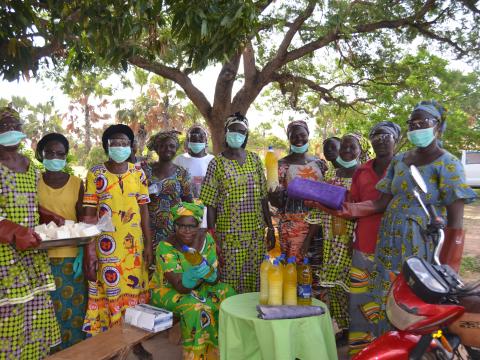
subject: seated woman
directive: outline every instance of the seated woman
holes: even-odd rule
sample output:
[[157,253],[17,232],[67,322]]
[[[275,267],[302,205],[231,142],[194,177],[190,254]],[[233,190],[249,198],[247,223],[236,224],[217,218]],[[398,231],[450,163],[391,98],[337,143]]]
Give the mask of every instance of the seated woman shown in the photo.
[[[218,313],[221,301],[235,294],[233,288],[227,284],[217,282],[217,258],[214,241],[210,234],[199,231],[204,211],[203,205],[185,202],[181,202],[171,209],[171,215],[175,230],[167,240],[160,242],[156,250],[156,268],[151,283],[152,292],[151,297],[151,304],[171,311],[181,318],[180,322],[183,341],[183,351],[185,359],[218,359]],[[210,274],[210,267],[204,263],[193,267],[186,259],[181,249],[184,244],[199,251],[206,260],[215,270]]]

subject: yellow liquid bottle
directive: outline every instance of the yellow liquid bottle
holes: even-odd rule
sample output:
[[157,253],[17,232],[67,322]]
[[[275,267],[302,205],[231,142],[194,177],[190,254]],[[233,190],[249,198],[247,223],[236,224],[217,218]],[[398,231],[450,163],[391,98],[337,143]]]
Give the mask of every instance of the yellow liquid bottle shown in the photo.
[[279,185],[278,172],[278,160],[273,150],[273,146],[269,146],[269,148],[265,156],[266,175],[267,185],[268,190],[274,190]]
[[283,299],[283,272],[279,264],[278,260],[275,260],[272,266],[270,267],[268,275],[268,305],[282,305]]
[[346,220],[342,218],[334,216],[332,216],[331,219],[332,235],[335,236],[341,236],[345,235],[347,231],[347,227]]
[[309,264],[308,258],[304,258],[303,264],[297,266],[297,277],[298,281],[297,288],[297,305],[311,305],[312,301],[312,272],[311,268]]
[[268,300],[269,288],[268,279],[269,269],[270,269],[272,265],[270,261],[270,259],[268,255],[266,255],[265,258],[260,267],[260,294],[259,298],[261,306],[262,305],[264,305],[268,304]]
[[297,276],[296,261],[295,257],[290,257],[284,271],[283,286],[283,305],[297,305]]
[[208,264],[206,260],[196,249],[183,245],[182,247],[182,251],[186,260],[192,265],[195,266],[204,263],[210,267],[209,273],[204,277],[207,278],[214,272],[214,268],[210,265]]

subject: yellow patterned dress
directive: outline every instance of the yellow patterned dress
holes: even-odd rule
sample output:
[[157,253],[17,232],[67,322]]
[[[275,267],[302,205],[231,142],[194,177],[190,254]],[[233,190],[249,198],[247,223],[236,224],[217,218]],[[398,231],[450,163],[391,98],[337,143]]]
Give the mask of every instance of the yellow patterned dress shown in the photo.
[[143,243],[140,212],[139,206],[149,202],[147,183],[145,175],[141,169],[132,164],[128,164],[128,170],[123,174],[112,174],[103,164],[95,166],[88,172],[84,200],[84,207],[96,207],[100,218],[106,214],[111,215],[115,231],[102,233],[96,240],[97,245],[98,269],[96,282],[89,282],[89,296],[86,315],[83,328],[90,336],[106,330],[120,321],[123,313],[129,307],[148,302],[148,274],[143,258]]

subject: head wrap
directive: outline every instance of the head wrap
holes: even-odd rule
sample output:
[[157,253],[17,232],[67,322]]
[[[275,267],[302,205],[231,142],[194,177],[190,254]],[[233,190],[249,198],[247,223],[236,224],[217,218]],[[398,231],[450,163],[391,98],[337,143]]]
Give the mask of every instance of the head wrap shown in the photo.
[[309,130],[308,126],[306,122],[302,120],[297,120],[289,123],[287,127],[287,137],[289,140],[291,132],[293,131],[294,127],[300,127],[306,130],[307,134],[309,134]]
[[0,120],[11,118],[16,120],[21,121],[19,113],[14,109],[10,107],[6,106],[8,107],[0,107]]
[[355,139],[358,141],[360,148],[361,152],[359,156],[359,159],[360,163],[364,163],[371,159],[372,158],[373,150],[369,141],[359,133],[348,133],[342,137],[342,140],[346,138],[346,137],[350,137]]
[[446,117],[447,109],[437,101],[432,99],[433,100],[426,100],[419,102],[414,108],[412,112],[417,110],[421,110],[426,112],[431,115],[440,122],[440,133],[443,133],[446,129],[447,124]]
[[226,119],[225,124],[225,129],[234,124],[241,124],[248,130],[249,125],[248,124],[248,119],[242,115],[238,112],[234,113],[236,114],[231,115]]
[[128,137],[132,144],[133,144],[134,138],[134,134],[132,130],[129,126],[122,124],[116,124],[110,126],[103,132],[102,139],[102,145],[106,153],[107,151],[108,153],[108,141],[111,137],[112,135],[117,134],[119,133],[124,134]]
[[205,134],[207,140],[209,135],[209,134],[207,129],[203,126],[199,124],[193,124],[187,131],[187,140],[189,140],[190,134],[193,130],[198,129],[202,130]]
[[176,130],[169,130],[167,131],[161,131],[151,136],[148,141],[146,145],[148,150],[153,151],[154,151],[157,143],[166,139],[170,139],[175,140],[177,151],[180,145],[178,135],[182,133]]
[[172,208],[171,207],[170,213],[172,220],[176,221],[179,217],[190,216],[194,217],[197,222],[199,223],[203,220],[204,206],[199,200],[194,203],[186,202],[181,202]]
[[401,129],[399,125],[393,122],[389,121],[383,121],[374,125],[371,130],[369,134],[369,138],[370,138],[376,133],[380,131],[384,132],[385,133],[390,134],[393,136],[395,143],[399,140],[401,132]]
[[56,141],[61,143],[64,145],[67,155],[69,151],[69,143],[67,139],[64,135],[57,133],[50,133],[42,137],[42,139],[38,142],[35,153],[35,157],[38,161],[42,162],[43,160],[43,152],[45,147],[48,143],[52,141]]

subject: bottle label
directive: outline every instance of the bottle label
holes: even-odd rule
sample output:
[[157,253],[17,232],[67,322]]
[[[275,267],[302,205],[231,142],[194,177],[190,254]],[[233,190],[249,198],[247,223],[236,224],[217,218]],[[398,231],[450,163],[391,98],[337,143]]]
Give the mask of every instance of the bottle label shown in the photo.
[[298,285],[297,288],[297,296],[300,298],[304,299],[308,299],[312,297],[312,289],[311,285]]

